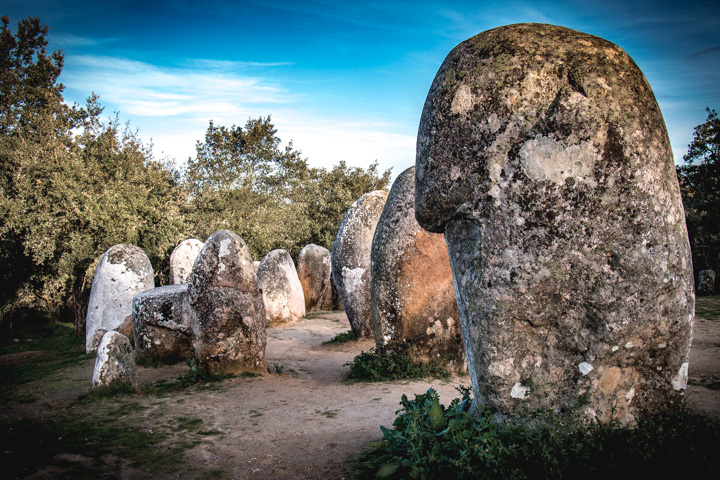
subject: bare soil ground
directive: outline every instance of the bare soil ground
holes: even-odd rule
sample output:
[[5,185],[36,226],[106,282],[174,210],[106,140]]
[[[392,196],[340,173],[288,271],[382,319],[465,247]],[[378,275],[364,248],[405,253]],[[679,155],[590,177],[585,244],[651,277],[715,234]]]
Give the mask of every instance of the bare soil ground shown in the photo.
[[[256,377],[241,377],[157,395],[132,396],[87,404],[78,404],[78,397],[88,391],[92,370],[92,362],[66,369],[53,377],[24,386],[20,396],[37,401],[11,403],[0,412],[0,420],[9,421],[50,416],[60,411],[87,409],[87,415],[113,415],[145,432],[163,432],[168,435],[161,443],[147,448],[169,448],[173,444],[183,444],[186,463],[170,473],[136,465],[118,458],[104,458],[116,477],[132,479],[139,478],[326,479],[349,478],[348,458],[363,452],[370,442],[382,436],[378,426],[390,426],[398,409],[401,396],[422,393],[431,387],[437,390],[444,405],[460,394],[455,390],[459,384],[470,385],[469,377],[374,383],[349,383],[344,380],[350,362],[357,354],[374,346],[374,341],[363,340],[337,344],[322,343],[350,329],[343,312],[314,314],[298,323],[268,329],[267,358],[270,373]],[[689,397],[701,411],[720,417],[720,322],[697,317],[691,359]],[[58,454],[53,464],[27,476],[34,479],[57,478],[69,469],[93,460],[80,455]],[[189,368],[183,364],[155,368],[139,368],[143,383],[159,385],[173,382]],[[0,358],[0,362],[23,360],[17,357]]]

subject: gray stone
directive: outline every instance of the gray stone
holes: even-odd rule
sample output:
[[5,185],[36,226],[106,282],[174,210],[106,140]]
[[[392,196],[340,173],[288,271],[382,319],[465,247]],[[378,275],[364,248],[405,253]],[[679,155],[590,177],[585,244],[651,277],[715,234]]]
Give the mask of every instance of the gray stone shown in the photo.
[[400,174],[393,184],[376,229],[372,246],[371,291],[371,310],[377,353],[404,352],[416,363],[429,363],[434,360],[454,372],[465,372],[467,368],[449,258],[443,234],[431,233],[421,228],[415,219],[414,196],[414,184],[415,168],[411,167]]
[[108,386],[117,382],[125,382],[133,384],[137,384],[138,380],[134,354],[132,347],[128,338],[124,335],[115,331],[108,331],[103,335],[97,350],[96,360],[92,378],[92,384],[93,388]]
[[152,266],[147,256],[141,248],[131,245],[122,244],[114,246],[107,250],[100,260],[93,279],[86,319],[86,353],[94,353],[98,345],[92,342],[96,338],[95,333],[97,329],[113,330],[122,324],[131,314],[132,299],[136,293],[154,288],[154,274]]
[[715,287],[715,283],[716,275],[714,271],[710,269],[706,269],[699,272],[699,280],[698,287],[697,291],[698,295],[712,295],[714,291]]
[[306,311],[319,310],[332,310],[333,306],[332,301],[331,268],[331,255],[329,250],[321,246],[311,244],[304,247],[300,252],[297,259],[297,272],[302,288],[304,294],[305,306]]
[[189,303],[194,312],[192,319],[195,352],[202,368],[212,374],[222,374],[266,371],[265,354],[266,339],[265,312],[261,293],[258,287],[252,265],[252,260],[244,241],[233,232],[221,230],[208,238],[194,265],[188,284],[188,295]]
[[261,263],[260,261],[253,261],[252,264],[255,275],[257,275],[258,270]]
[[419,126],[416,166],[416,218],[425,229],[446,234],[475,401],[501,414],[511,414],[523,406],[563,408],[581,407],[585,416],[607,422],[611,416],[630,423],[642,409],[651,413],[676,400],[687,384],[688,358],[694,314],[691,260],[682,204],[672,154],[661,112],[643,74],[623,50],[600,38],[551,25],[523,24],[491,29],[460,44],[445,59],[430,88]]
[[371,253],[373,236],[388,193],[382,189],[365,194],[353,203],[347,211],[338,230],[331,252],[332,275],[341,301],[352,329],[358,337],[372,337],[374,333],[371,320],[370,297]]
[[174,284],[180,284],[187,283],[195,260],[202,249],[204,243],[197,239],[191,238],[180,242],[175,248],[171,254],[170,259],[170,281]]
[[305,303],[303,291],[293,260],[287,251],[281,249],[277,249],[268,253],[263,259],[258,269],[257,276],[258,285],[261,290],[265,309],[266,326],[299,321],[305,316]]
[[187,358],[192,350],[192,318],[193,312],[189,304],[187,294],[188,284],[179,284],[160,287],[136,294],[133,300],[132,307],[133,331],[138,358],[151,358],[167,360]]

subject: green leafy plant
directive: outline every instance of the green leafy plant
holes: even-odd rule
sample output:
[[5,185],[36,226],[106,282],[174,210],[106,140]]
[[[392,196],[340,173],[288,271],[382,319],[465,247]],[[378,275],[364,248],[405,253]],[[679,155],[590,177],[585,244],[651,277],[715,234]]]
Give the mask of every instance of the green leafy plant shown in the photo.
[[185,363],[189,367],[189,371],[184,374],[178,376],[178,380],[184,388],[201,382],[211,380],[212,376],[201,367],[194,351],[191,350],[190,357],[186,359]]
[[336,336],[329,340],[322,342],[322,344],[341,343],[345,343],[357,339],[357,336],[354,331],[348,330],[347,332],[341,333],[336,335]]
[[405,352],[395,352],[387,356],[375,354],[372,348],[367,352],[362,352],[350,362],[344,365],[351,367],[347,379],[362,381],[379,381],[433,377],[445,378],[450,375],[446,368],[435,361],[428,363],[414,363]]
[[410,401],[404,394],[401,400],[402,408],[391,429],[380,427],[384,437],[354,463],[358,478],[485,479],[602,479],[635,478],[642,475],[660,478],[716,478],[720,472],[720,460],[714,451],[720,436],[720,424],[683,406],[652,416],[642,417],[633,426],[623,426],[616,422],[605,424],[583,422],[576,414],[559,414],[549,410],[527,412],[512,422],[500,423],[486,410],[474,416],[469,413],[471,391],[467,388],[460,388],[463,397],[454,399],[447,408],[440,404],[438,394],[432,389]]

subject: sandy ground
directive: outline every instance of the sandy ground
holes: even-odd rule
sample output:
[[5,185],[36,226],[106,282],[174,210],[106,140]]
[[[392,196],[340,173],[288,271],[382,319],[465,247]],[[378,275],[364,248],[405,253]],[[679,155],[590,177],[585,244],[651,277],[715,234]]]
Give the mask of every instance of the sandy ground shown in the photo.
[[[161,397],[146,396],[132,399],[139,405],[139,411],[130,413],[140,426],[148,430],[166,427],[181,418],[202,419],[203,429],[218,432],[205,441],[186,451],[190,468],[167,478],[197,478],[204,473],[215,471],[215,478],[251,479],[348,479],[348,458],[366,450],[368,443],[381,437],[379,425],[390,427],[398,409],[401,396],[422,393],[431,387],[437,390],[444,405],[459,395],[455,387],[470,384],[469,376],[438,380],[367,383],[349,383],[343,380],[349,368],[344,365],[361,352],[375,346],[371,340],[325,345],[321,343],[350,328],[343,312],[329,314],[317,315],[297,323],[268,329],[267,358],[270,371],[282,370],[281,374],[274,373],[252,378],[234,378],[206,388],[195,388]],[[699,409],[720,417],[720,324],[697,318],[691,360],[689,397]],[[26,392],[44,400],[27,405],[17,404],[0,416],[37,417],[49,409],[63,408],[77,401],[78,396],[87,390],[92,367],[85,366],[59,376],[56,383],[46,381],[39,390]],[[187,372],[187,366],[182,364],[168,367],[140,369],[141,379],[147,383],[176,379],[178,375]],[[121,478],[166,477],[134,469],[120,462]],[[54,478],[50,467],[30,478]]]

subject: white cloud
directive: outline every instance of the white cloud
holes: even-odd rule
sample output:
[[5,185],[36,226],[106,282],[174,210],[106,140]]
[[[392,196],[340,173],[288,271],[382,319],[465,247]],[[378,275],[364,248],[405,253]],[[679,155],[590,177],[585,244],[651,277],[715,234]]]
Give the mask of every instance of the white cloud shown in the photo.
[[[415,147],[415,127],[396,124],[339,109],[337,116],[319,111],[321,99],[295,94],[276,80],[270,81],[262,75],[264,69],[291,66],[287,63],[232,62],[209,60],[186,60],[182,66],[162,67],[130,59],[88,55],[69,55],[61,79],[68,87],[68,100],[79,102],[93,90],[101,96],[100,100],[109,112],[119,111],[121,120],[130,120],[131,126],[139,128],[141,137],[148,143],[151,139],[156,157],[173,157],[180,163],[195,155],[195,142],[203,139],[209,120],[221,125],[244,124],[248,118],[271,115],[279,136],[285,142],[292,141],[313,166],[330,167],[343,159],[351,166],[366,167],[377,159],[382,170],[393,167],[393,177],[414,163]],[[348,114],[355,120],[348,123]],[[259,74],[249,75],[250,69]]]

